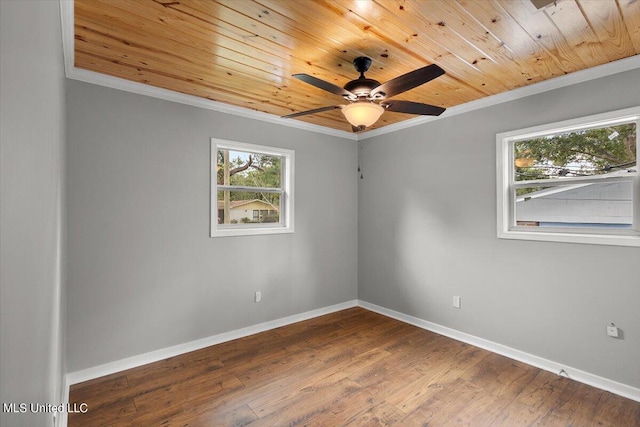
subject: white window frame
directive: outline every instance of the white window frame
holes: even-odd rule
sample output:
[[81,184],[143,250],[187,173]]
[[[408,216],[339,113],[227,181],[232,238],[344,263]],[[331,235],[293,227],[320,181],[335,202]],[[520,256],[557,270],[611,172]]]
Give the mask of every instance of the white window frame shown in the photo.
[[[521,184],[514,180],[514,165],[513,152],[514,142],[535,138],[551,134],[567,132],[632,122],[636,122],[636,152],[640,153],[640,106],[626,109],[523,129],[496,134],[497,170],[497,237],[503,239],[512,239],[593,244],[640,247],[640,174],[636,163],[635,172],[626,177],[566,177],[549,180],[527,181]],[[615,181],[633,181],[633,221],[631,230],[599,229],[582,229],[530,227],[516,225],[515,220],[516,198],[515,193],[516,188],[538,183],[545,186],[614,182]]]
[[[273,147],[226,140],[211,137],[210,179],[211,183],[210,206],[211,213],[210,222],[210,237],[244,236],[289,233],[294,233],[294,184],[295,154],[294,150]],[[218,214],[217,203],[218,191],[239,189],[242,187],[218,185],[217,180],[217,150],[234,150],[276,156],[283,158],[281,169],[281,189],[259,189],[266,191],[280,193],[280,221],[276,223],[218,224]],[[246,190],[255,189],[252,187],[241,188]]]

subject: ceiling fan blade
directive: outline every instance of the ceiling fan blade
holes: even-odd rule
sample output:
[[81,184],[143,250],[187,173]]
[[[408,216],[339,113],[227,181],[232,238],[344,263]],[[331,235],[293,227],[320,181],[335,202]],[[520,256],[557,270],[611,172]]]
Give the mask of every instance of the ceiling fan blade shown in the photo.
[[351,99],[357,99],[357,96],[349,91],[345,90],[345,89],[331,83],[317,78],[307,74],[293,74],[292,76],[304,82],[312,85],[316,87],[334,94]]
[[432,105],[408,101],[398,100],[390,100],[379,104],[389,111],[412,114],[438,116],[443,113],[446,109],[444,108]]
[[318,113],[335,109],[343,108],[342,107],[341,105],[335,105],[333,106],[323,107],[311,110],[304,111],[284,116],[281,116],[281,118],[292,118],[306,115]]
[[436,78],[444,74],[446,72],[436,64],[431,64],[395,78],[382,84],[371,91],[370,96],[372,99],[377,93],[384,94],[386,98],[389,98],[409,90]]

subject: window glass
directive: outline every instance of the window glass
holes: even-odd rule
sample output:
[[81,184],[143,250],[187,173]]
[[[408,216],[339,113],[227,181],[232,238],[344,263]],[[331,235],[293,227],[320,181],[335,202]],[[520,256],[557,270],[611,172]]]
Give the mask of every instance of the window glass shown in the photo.
[[631,181],[610,183],[599,183],[573,184],[549,187],[533,187],[519,188],[524,192],[516,198],[515,219],[517,225],[545,227],[574,227],[595,229],[600,228],[620,228],[631,229],[633,220],[632,192],[633,186]]
[[626,123],[595,128],[548,135],[514,142],[513,157],[515,180],[520,181],[538,179],[553,179],[565,177],[573,177],[603,175],[613,172],[628,169],[636,166],[636,123]]
[[[261,223],[276,223],[280,222],[280,194],[274,193],[267,193],[263,194],[258,192],[218,191],[217,205],[218,207],[218,224],[238,224]],[[229,213],[228,222],[225,217],[224,212],[228,210]],[[225,210],[225,200],[229,202]],[[227,192],[229,196],[228,199],[224,199]]]
[[212,202],[212,206],[211,231],[212,236],[229,236],[293,232],[293,174],[294,152],[290,150],[212,139]]
[[[224,150],[222,149],[217,151],[217,184],[222,185],[226,184],[229,185],[274,188],[281,188],[281,167],[282,157],[234,150]],[[230,181],[225,183],[225,176],[228,176]],[[228,168],[224,167],[228,164]]]
[[498,170],[498,237],[505,238],[640,246],[640,186],[637,161],[639,107],[515,131],[497,134]]

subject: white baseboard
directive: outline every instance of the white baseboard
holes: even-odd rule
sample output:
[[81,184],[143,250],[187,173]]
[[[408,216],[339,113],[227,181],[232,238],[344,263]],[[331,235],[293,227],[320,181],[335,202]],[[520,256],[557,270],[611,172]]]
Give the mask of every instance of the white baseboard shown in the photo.
[[[395,319],[510,358],[556,374],[563,370],[567,377],[582,383],[640,402],[640,389],[614,381],[515,349],[412,316],[359,300],[352,300],[346,302],[274,320],[178,345],[127,358],[83,370],[68,373],[65,377],[66,390],[65,403],[69,401],[69,387],[72,385],[154,362],[207,347],[313,318],[357,306]],[[58,426],[67,426],[65,413],[58,421]]]
[[507,357],[553,373],[559,374],[563,370],[567,377],[576,381],[640,402],[640,389],[614,381],[577,369],[564,365],[506,346],[468,334],[434,323],[366,302],[359,300],[358,305],[363,308],[436,333]]
[[108,363],[82,370],[68,373],[65,378],[68,386],[115,373],[189,352],[273,329],[335,312],[357,306],[358,300],[349,301],[326,307],[297,314],[220,334],[158,350]]
[[[70,385],[68,381],[68,377],[66,374],[63,378],[63,387],[62,404],[66,407],[68,407],[69,399],[69,393]],[[54,427],[67,427],[68,423],[68,413],[65,411],[63,411],[58,413],[54,423]]]

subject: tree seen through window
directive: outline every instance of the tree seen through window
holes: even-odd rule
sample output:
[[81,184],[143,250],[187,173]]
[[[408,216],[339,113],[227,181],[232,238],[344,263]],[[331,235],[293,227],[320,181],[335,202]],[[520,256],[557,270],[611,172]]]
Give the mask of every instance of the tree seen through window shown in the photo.
[[[252,204],[247,204],[247,215],[239,219],[244,223],[279,222],[280,193],[265,191],[269,189],[281,189],[281,176],[282,158],[278,156],[231,150],[217,150],[217,184],[222,185],[242,187],[243,191],[218,191],[217,199],[222,206],[219,222],[226,224],[237,222],[231,219],[230,210],[236,206],[240,206],[242,201],[252,201]],[[257,210],[258,214],[253,213]]]
[[[514,142],[514,167],[515,181],[519,181],[600,175],[637,167],[636,156],[636,128],[635,122],[546,136]],[[537,189],[537,187],[518,189],[518,196]]]

